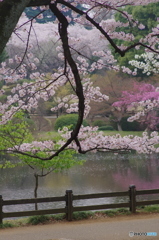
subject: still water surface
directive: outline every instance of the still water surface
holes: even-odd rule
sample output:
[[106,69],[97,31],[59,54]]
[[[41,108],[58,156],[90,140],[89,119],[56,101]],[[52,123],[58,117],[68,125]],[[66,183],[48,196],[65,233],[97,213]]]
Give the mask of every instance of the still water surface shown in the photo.
[[[135,184],[137,189],[159,189],[159,155],[138,155],[134,154],[118,155],[99,153],[97,154],[88,154],[80,157],[84,158],[87,161],[81,166],[76,166],[68,170],[66,170],[61,173],[52,173],[46,177],[39,179],[38,197],[44,197],[63,196],[68,188],[72,190],[74,194],[81,194],[96,193],[120,191],[127,191],[130,184]],[[0,169],[0,195],[2,195],[3,199],[12,199],[33,198],[34,190],[34,176],[32,170],[28,166],[20,167],[13,169]],[[113,198],[94,200],[85,200],[84,204],[93,204],[121,202],[126,201],[124,197],[120,199]],[[14,211],[30,210],[35,209],[33,205],[23,205],[19,206],[14,206]],[[46,204],[39,204],[39,208],[61,207],[65,206],[60,203],[48,203]],[[13,211],[13,206],[7,206],[4,211]],[[79,201],[73,205],[82,205],[83,201]],[[144,199],[148,199],[152,197],[144,195]]]

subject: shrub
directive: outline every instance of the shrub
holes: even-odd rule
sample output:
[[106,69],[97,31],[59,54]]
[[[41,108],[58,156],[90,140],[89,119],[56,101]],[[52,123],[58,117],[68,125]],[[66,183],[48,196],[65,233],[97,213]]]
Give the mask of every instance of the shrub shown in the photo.
[[120,216],[120,214],[126,215],[130,214],[130,213],[129,209],[124,208],[120,208],[117,210]]
[[157,212],[158,214],[159,210],[159,205],[151,205],[149,206],[145,206],[144,209],[145,212],[149,212],[149,213],[153,212]]
[[123,131],[139,131],[140,129],[140,123],[136,121],[132,122],[129,122],[127,121],[128,117],[123,117],[121,121],[121,126]]
[[7,95],[4,94],[0,96],[0,101],[1,103],[5,103],[7,100]]
[[15,227],[12,225],[14,224],[8,223],[7,222],[5,223],[0,224],[0,229],[9,228]]
[[102,126],[98,128],[98,130],[103,131],[113,131],[114,129],[112,126],[108,125],[104,126]]
[[28,223],[33,225],[37,225],[41,223],[44,223],[50,220],[49,216],[41,215],[39,216],[35,216],[31,217],[28,219]]
[[95,120],[92,125],[94,126],[103,127],[101,126],[106,126],[106,122],[102,120],[101,120],[97,119],[99,120]]
[[[76,124],[78,119],[78,115],[76,114],[66,114],[68,115],[63,115],[56,119],[55,123],[54,128],[56,131],[60,128],[61,130],[63,127],[67,127],[70,126],[70,130],[73,130]],[[83,126],[87,126],[89,125],[87,121],[84,118],[83,122]]]
[[66,214],[65,214],[61,213],[63,214],[52,215],[52,219],[56,220],[57,221],[63,221],[61,220],[66,219]]
[[73,219],[76,220],[88,219],[89,217],[93,215],[94,214],[90,212],[86,212],[82,211],[80,212],[74,212],[73,215]]
[[116,210],[108,210],[104,211],[104,212],[107,216],[112,217],[116,216]]

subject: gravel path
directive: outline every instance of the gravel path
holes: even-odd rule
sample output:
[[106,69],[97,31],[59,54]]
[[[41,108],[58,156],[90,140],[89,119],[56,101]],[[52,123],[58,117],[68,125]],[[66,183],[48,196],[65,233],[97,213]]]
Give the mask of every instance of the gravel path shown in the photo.
[[[21,227],[17,228],[0,230],[0,240],[130,240],[159,240],[159,214],[150,214],[146,215],[140,215],[121,217],[109,218],[93,220],[89,220],[69,222],[64,222],[45,225],[32,226],[26,227]],[[145,235],[139,236],[129,237],[129,231],[137,233],[153,232],[157,232],[158,236],[154,236],[150,237]]]

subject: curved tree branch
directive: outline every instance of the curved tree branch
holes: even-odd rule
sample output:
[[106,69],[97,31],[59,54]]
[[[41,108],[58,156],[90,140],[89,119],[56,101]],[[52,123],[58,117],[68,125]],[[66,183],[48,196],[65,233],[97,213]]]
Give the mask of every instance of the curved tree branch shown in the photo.
[[[63,151],[74,139],[77,144],[77,137],[81,126],[83,121],[84,115],[84,111],[85,107],[84,102],[85,101],[84,96],[83,89],[79,72],[76,64],[73,58],[72,57],[68,41],[68,34],[67,30],[68,26],[68,22],[66,18],[60,11],[57,7],[56,4],[50,4],[50,8],[57,18],[59,22],[59,32],[62,43],[64,53],[65,61],[67,62],[71,69],[73,74],[76,87],[75,90],[76,94],[78,98],[78,110],[79,108],[78,115],[79,115],[77,123],[74,129],[71,134],[71,136],[63,146],[59,149],[52,155],[49,157],[45,158],[41,158],[37,156],[34,156],[34,158],[38,158],[42,160],[50,160],[54,157],[59,155],[59,153]],[[26,153],[22,153],[17,150],[14,151],[14,152],[22,154],[22,155],[26,155],[31,156],[30,154]]]
[[75,89],[77,96],[79,100],[78,108],[79,110],[78,114],[79,114],[78,120],[75,128],[71,134],[71,136],[63,146],[53,155],[46,159],[44,160],[48,160],[51,159],[55,156],[56,156],[62,151],[74,140],[75,140],[78,135],[80,128],[81,127],[84,115],[84,111],[85,107],[84,102],[84,96],[83,89],[82,85],[81,80],[77,66],[73,58],[72,57],[68,41],[68,35],[67,30],[68,26],[68,22],[66,18],[59,10],[56,5],[57,4],[50,4],[50,8],[57,18],[59,22],[59,32],[61,39],[64,52],[64,55],[65,59],[68,63],[72,71],[74,78],[76,86],[76,89]]
[[101,27],[99,23],[98,23],[85,12],[75,7],[69,3],[63,0],[57,0],[57,2],[62,4],[66,6],[82,16],[83,15],[85,15],[85,17],[92,25],[96,27],[109,42],[113,48],[114,48],[116,53],[119,53],[122,57],[125,56],[126,52],[127,52],[131,49],[135,48],[137,46],[141,46],[146,48],[156,53],[159,53],[159,51],[156,50],[147,45],[140,42],[137,42],[131,45],[124,50],[122,50],[117,46],[113,40],[105,30]]

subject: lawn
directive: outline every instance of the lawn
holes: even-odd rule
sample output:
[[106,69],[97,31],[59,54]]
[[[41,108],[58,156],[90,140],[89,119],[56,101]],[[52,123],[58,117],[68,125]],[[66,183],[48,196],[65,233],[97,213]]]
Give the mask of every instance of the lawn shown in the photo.
[[[38,134],[34,135],[34,138],[37,140],[50,140],[54,138],[57,138],[59,135],[59,133],[55,131],[52,131],[48,132],[39,132]],[[119,134],[123,137],[124,136],[131,135],[138,136],[142,136],[142,133],[144,132],[140,131],[103,131],[104,133],[104,135],[114,135]]]
[[138,136],[142,136],[143,131],[103,131],[105,135],[114,135],[119,134],[123,137],[124,136],[131,135]]
[[34,134],[35,141],[36,140],[51,140],[58,137],[59,136],[60,136],[58,132],[54,131],[51,131],[47,132],[39,132],[38,134]]

